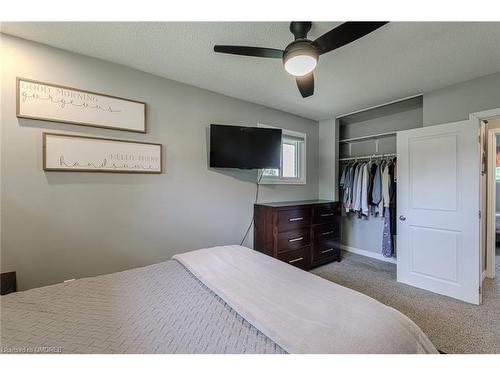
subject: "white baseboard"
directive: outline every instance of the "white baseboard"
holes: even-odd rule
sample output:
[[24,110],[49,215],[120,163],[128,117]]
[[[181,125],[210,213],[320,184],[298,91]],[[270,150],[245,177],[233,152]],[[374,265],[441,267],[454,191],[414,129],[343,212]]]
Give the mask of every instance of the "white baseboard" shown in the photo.
[[396,264],[397,263],[396,258],[387,258],[380,254],[362,249],[357,248],[344,245],[340,245],[340,248],[343,250],[354,253],[360,255],[369,257],[373,258],[390,263]]

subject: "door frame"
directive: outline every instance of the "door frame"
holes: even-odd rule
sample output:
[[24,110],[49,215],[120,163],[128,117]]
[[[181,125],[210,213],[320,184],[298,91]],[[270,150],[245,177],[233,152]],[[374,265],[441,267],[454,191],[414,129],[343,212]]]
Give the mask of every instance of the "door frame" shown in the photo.
[[[486,241],[481,241],[480,253],[481,265],[480,274],[482,275],[481,280],[481,285],[484,277],[495,278],[495,244],[496,240],[495,235],[495,216],[496,210],[490,207],[496,207],[496,194],[491,194],[491,192],[496,191],[495,180],[495,173],[487,173],[487,189],[481,189],[481,194],[487,194],[487,201],[486,220],[483,225],[486,225]],[[489,129],[486,134],[488,147],[487,162],[487,172],[494,171],[496,164],[496,144],[495,133],[500,133],[500,128],[496,129]],[[499,108],[469,114],[469,119],[476,122],[479,127],[485,127],[484,121],[494,118],[500,117],[500,108]],[[483,255],[482,257],[483,246],[486,246],[486,268],[483,272]]]

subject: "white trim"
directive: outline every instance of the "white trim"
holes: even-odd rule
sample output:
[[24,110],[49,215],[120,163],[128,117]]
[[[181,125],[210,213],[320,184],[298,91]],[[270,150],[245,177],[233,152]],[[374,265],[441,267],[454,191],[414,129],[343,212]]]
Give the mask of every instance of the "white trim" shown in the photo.
[[366,250],[348,246],[346,245],[342,245],[341,243],[340,248],[343,250],[354,253],[360,255],[372,258],[390,263],[396,264],[397,263],[396,258],[392,257],[393,258],[387,258],[382,255],[381,254]]
[[262,128],[278,129],[282,129],[284,132],[286,134],[297,137],[301,138],[305,138],[306,134],[306,133],[301,132],[288,129],[270,125],[265,124],[261,123],[257,123],[257,127]]
[[486,120],[500,116],[500,108],[496,108],[490,110],[482,111],[469,114],[469,119],[471,120],[475,120],[479,121]]
[[496,226],[496,158],[496,137],[500,132],[500,128],[496,128],[488,129],[487,133],[488,151],[487,162],[488,166],[487,181],[487,224],[486,259],[486,277],[491,278],[495,278],[495,270]]
[[[486,252],[486,267],[485,276],[489,278],[495,278],[495,261],[496,233],[495,228],[496,198],[496,194],[489,194],[488,192],[495,191],[491,189],[496,189],[495,172],[487,173],[487,222],[486,220],[487,229]],[[487,163],[488,172],[495,170],[496,158],[496,148],[493,150],[496,143],[496,139],[494,139],[495,130],[499,131],[500,129],[488,129],[486,136],[488,144],[488,150]],[[500,108],[497,108],[489,110],[472,113],[469,115],[469,119],[474,121],[480,126],[482,126],[482,121],[500,116]],[[481,248],[482,244],[481,243],[479,249],[481,253],[481,275],[483,276],[482,264],[483,260]]]
[[300,178],[288,178],[280,176],[273,177],[271,176],[262,176],[263,171],[259,169],[258,176],[261,185],[304,185],[308,182],[306,182],[307,144],[307,134],[302,132],[287,129],[260,123],[257,123],[257,127],[267,128],[282,129],[284,136],[288,135],[292,137],[302,138],[304,140],[303,144],[301,141],[300,151],[299,170]]
[[494,264],[495,260],[490,258],[490,249],[495,249],[496,235],[495,225],[496,221],[496,172],[495,174],[496,166],[496,133],[500,131],[500,129],[488,129],[487,132],[487,148],[488,146],[486,183],[487,187],[486,220],[486,270],[482,272],[489,278],[495,278],[495,268]]
[[424,94],[420,93],[414,95],[394,100],[384,103],[376,105],[370,107],[357,110],[337,116],[336,115],[335,119],[340,119],[340,118],[355,114],[366,111],[374,109],[388,105],[400,102],[418,97],[423,96],[423,95]]

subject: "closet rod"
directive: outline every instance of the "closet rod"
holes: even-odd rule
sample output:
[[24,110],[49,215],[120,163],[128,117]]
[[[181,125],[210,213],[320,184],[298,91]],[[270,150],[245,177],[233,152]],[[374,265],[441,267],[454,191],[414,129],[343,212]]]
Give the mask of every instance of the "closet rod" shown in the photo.
[[397,156],[397,154],[395,153],[389,153],[387,154],[376,154],[360,156],[356,157],[340,158],[339,159],[340,162],[345,161],[349,161],[361,159],[380,158],[392,156]]
[[397,132],[385,132],[387,133],[382,133],[371,135],[366,136],[356,137],[346,139],[342,139],[338,141],[341,143],[348,143],[365,140],[382,138],[392,136],[397,134]]

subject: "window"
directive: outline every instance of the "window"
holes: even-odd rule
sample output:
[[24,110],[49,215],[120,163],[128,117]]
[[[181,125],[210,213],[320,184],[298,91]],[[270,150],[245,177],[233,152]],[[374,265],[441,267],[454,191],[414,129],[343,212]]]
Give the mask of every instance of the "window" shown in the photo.
[[[261,184],[306,184],[306,134],[286,129],[282,129],[282,146],[281,169],[265,169],[261,171]],[[259,127],[267,127],[271,128],[273,126],[258,124]]]

